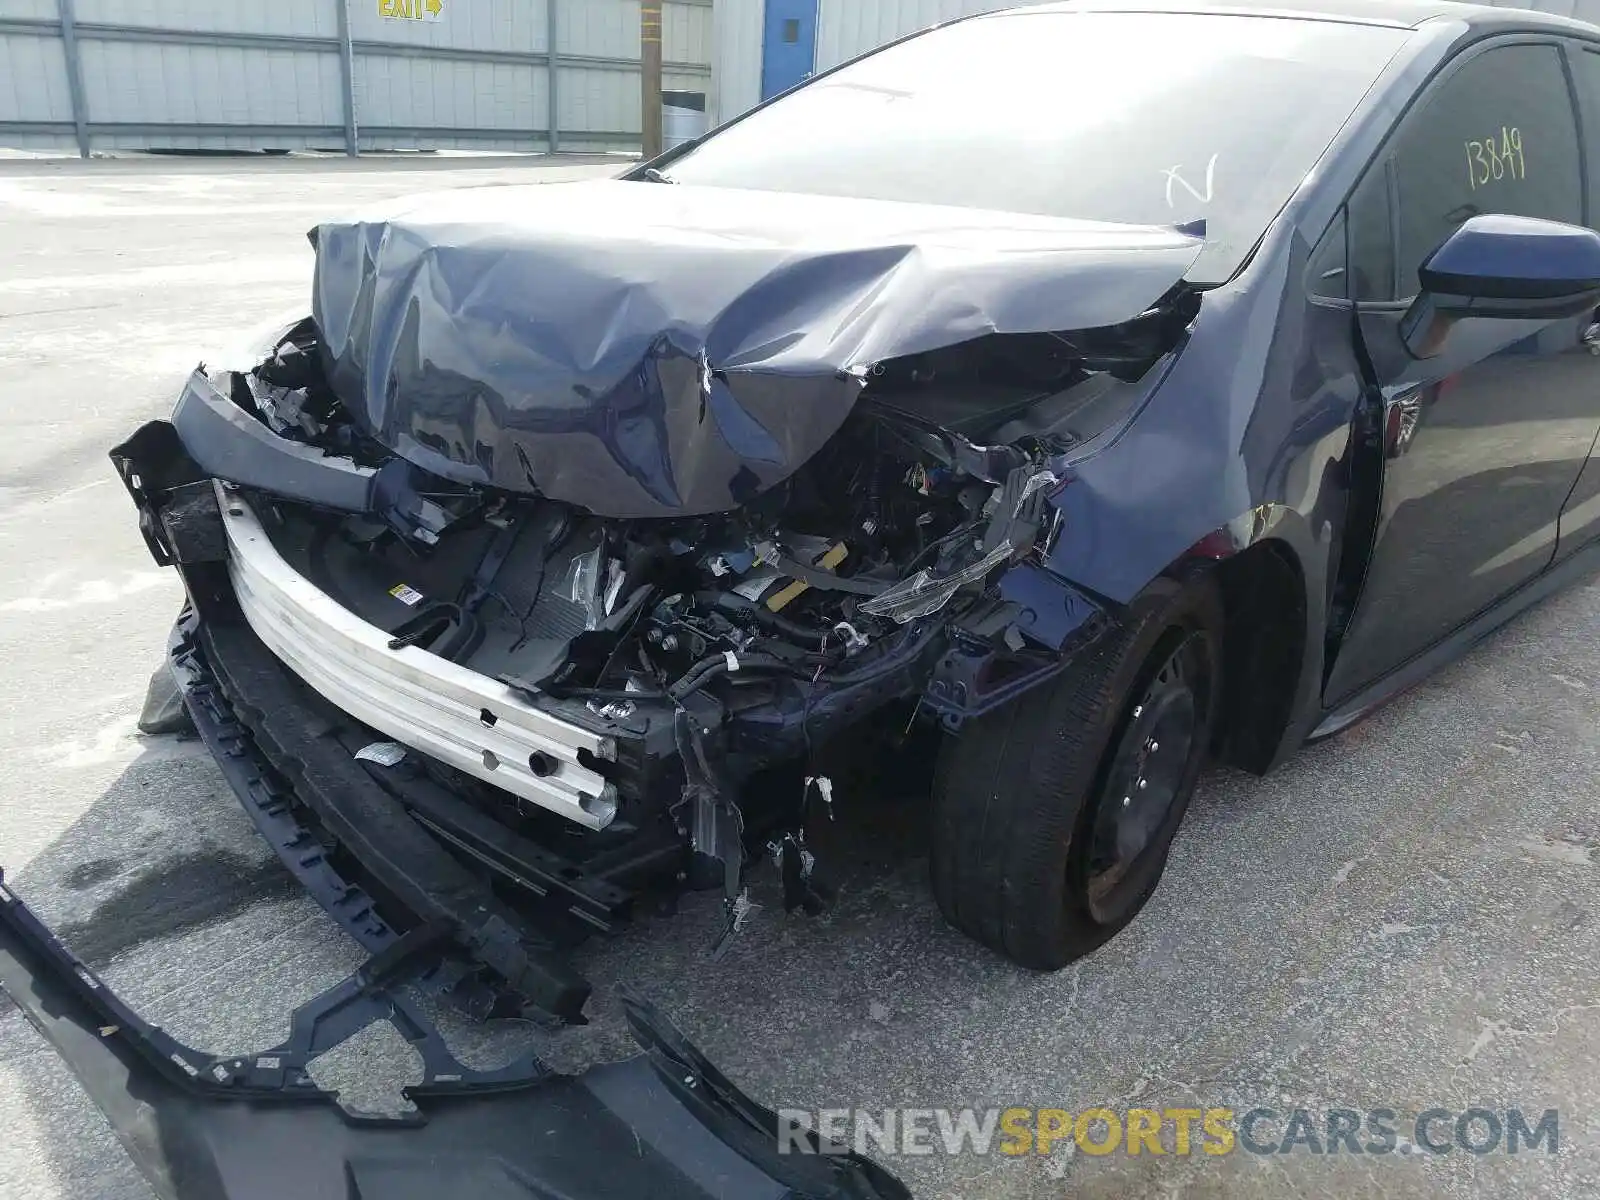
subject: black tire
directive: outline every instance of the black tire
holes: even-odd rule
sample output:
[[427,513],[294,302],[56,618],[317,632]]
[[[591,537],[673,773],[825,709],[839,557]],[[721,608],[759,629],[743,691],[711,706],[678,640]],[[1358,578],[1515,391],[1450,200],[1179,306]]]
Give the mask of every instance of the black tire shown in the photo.
[[[1099,641],[1075,658],[1056,680],[946,737],[936,769],[931,857],[932,888],[941,913],[958,929],[1025,967],[1054,971],[1101,945],[1128,923],[1153,893],[1200,773],[1221,704],[1222,604],[1216,584],[1204,578],[1183,585],[1160,580]],[[1193,698],[1189,736],[1170,735],[1165,753],[1160,749],[1159,730],[1180,730],[1184,691]],[[1162,795],[1170,791],[1170,800],[1158,814]]]

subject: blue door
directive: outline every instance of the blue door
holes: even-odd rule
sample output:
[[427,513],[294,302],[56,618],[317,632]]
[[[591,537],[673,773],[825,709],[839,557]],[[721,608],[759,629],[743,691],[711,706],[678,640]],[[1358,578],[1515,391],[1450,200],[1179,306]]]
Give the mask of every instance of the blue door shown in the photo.
[[818,0],[765,0],[765,19],[763,40],[762,99],[766,100],[794,86],[810,76],[814,68]]
[[[1579,539],[1576,509],[1563,527],[1563,507],[1579,484],[1600,423],[1600,388],[1585,335],[1595,316],[1587,311],[1535,323],[1464,316],[1421,358],[1407,346],[1404,318],[1420,287],[1420,268],[1469,213],[1492,212],[1580,224],[1584,218],[1583,145],[1554,45],[1480,42],[1448,65],[1411,108],[1348,201],[1348,265],[1360,342],[1383,421],[1382,482],[1372,544],[1355,608],[1325,686],[1330,705],[1346,700],[1440,642],[1550,566],[1561,535]],[[1468,175],[1455,161],[1491,117],[1509,130],[1539,128],[1543,155],[1540,174],[1502,169],[1501,190],[1489,194],[1480,174]]]

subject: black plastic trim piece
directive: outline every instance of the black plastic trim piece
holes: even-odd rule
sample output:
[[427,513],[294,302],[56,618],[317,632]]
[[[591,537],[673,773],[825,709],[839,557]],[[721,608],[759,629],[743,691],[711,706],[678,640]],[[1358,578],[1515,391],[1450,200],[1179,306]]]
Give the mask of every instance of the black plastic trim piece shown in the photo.
[[[76,960],[0,878],[0,984],[73,1072],[161,1200],[427,1200],[461,1196],[481,1200],[895,1200],[908,1200],[910,1192],[878,1165],[831,1145],[824,1154],[779,1155],[775,1115],[739,1092],[649,1003],[628,991],[623,996],[629,1025],[647,1053],[574,1076],[553,1075],[526,1059],[504,1083],[411,1088],[418,1114],[408,1123],[363,1119],[344,1112],[327,1092],[229,1072],[238,1060],[202,1055],[162,1035]],[[438,946],[441,934],[425,928],[328,993],[323,1013],[335,1021],[364,992],[380,1008],[394,995],[384,985]]]
[[[206,669],[195,639],[196,619],[187,609],[169,638],[169,668],[177,682],[179,696],[196,730],[253,824],[296,881],[351,938],[367,952],[375,955],[390,949],[403,935],[379,913],[376,901],[335,867],[325,846],[299,817],[290,788],[259,754]],[[496,1009],[500,995],[460,962],[442,960],[415,980],[424,991],[436,994],[471,1017],[480,1019]],[[416,928],[417,919],[408,913],[408,924]]]
[[370,512],[375,471],[278,435],[222,395],[198,369],[190,376],[173,413],[171,423],[184,450],[205,475],[291,497],[315,506],[351,513]]
[[297,881],[364,950],[377,954],[400,936],[380,915],[372,898],[337,872],[313,832],[296,818],[291,792],[265,763],[257,761],[246,730],[240,724],[203,665],[193,634],[196,622],[187,612],[171,634],[169,654],[184,702],[203,741],[258,830]]
[[[203,671],[212,690],[194,694],[192,676],[184,698],[204,738],[209,723],[222,751],[213,753],[241,802],[292,872],[320,871],[327,854],[320,843],[303,844],[286,841],[287,828],[276,824],[285,792],[271,792],[274,771],[361,867],[379,895],[406,927],[434,921],[450,922],[462,950],[495,973],[536,1008],[560,1020],[580,1023],[590,985],[557,954],[555,945],[497,900],[488,885],[457,861],[328,734],[328,728],[307,711],[289,675],[243,622],[202,622],[188,618],[193,645],[188,665]],[[354,894],[328,905],[332,885],[311,887],[312,893],[343,924],[342,909],[360,914],[368,901]],[[218,701],[225,703],[234,725],[218,725]]]

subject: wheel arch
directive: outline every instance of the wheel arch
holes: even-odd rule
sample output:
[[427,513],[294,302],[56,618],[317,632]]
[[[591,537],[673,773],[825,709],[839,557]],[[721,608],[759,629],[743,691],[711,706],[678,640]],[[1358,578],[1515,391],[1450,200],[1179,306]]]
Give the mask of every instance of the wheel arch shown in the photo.
[[1306,576],[1299,557],[1286,541],[1268,537],[1215,564],[1213,571],[1223,597],[1223,706],[1213,750],[1219,761],[1262,775],[1300,738],[1294,736],[1297,717],[1303,712],[1302,693],[1307,669],[1310,638]]
[[1202,536],[1158,574],[1129,601],[1129,608],[1150,602],[1152,594],[1206,575],[1218,585],[1223,605],[1222,669],[1224,684],[1221,719],[1213,739],[1213,754],[1220,762],[1264,775],[1301,744],[1321,713],[1327,574],[1326,539],[1314,537],[1312,524],[1288,506],[1267,504],[1250,511]]

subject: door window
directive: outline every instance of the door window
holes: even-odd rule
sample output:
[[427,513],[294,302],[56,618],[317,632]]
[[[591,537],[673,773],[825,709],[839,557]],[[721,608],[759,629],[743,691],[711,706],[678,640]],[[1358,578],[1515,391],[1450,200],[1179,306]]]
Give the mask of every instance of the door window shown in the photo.
[[1311,255],[1308,271],[1308,287],[1312,295],[1335,300],[1349,299],[1345,216],[1342,209]]
[[1501,213],[1580,223],[1583,219],[1577,126],[1559,49],[1550,45],[1512,45],[1477,54],[1430,91],[1404,125],[1383,159],[1374,164],[1350,201],[1352,292],[1359,300],[1407,299],[1418,290],[1417,268],[1439,244],[1467,218],[1484,213]]
[[1350,246],[1350,295],[1357,300],[1385,301],[1394,299],[1402,285],[1397,275],[1392,200],[1394,173],[1392,161],[1384,160],[1374,165],[1349,200],[1348,211]]
[[1600,48],[1574,44],[1569,55],[1574,73],[1574,82],[1579,95],[1580,108],[1586,139],[1589,183],[1590,225],[1600,224]]

